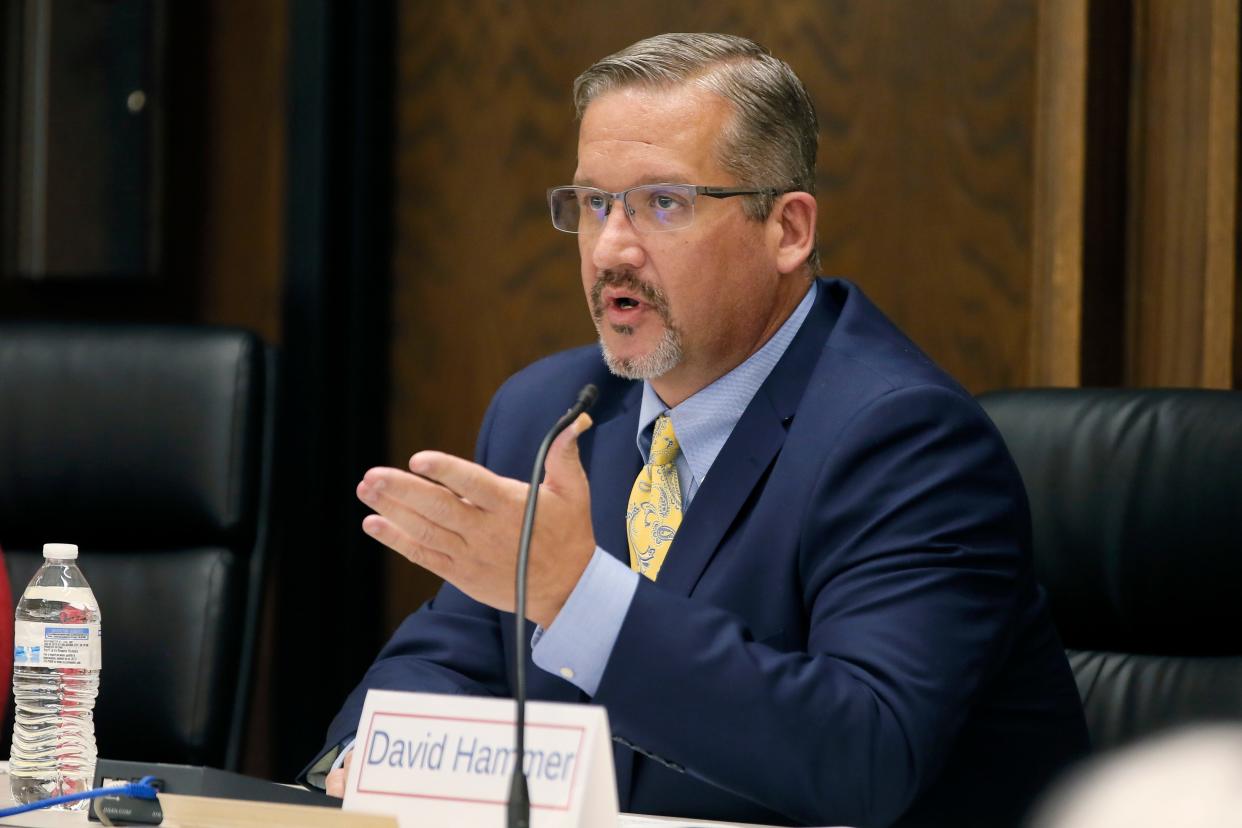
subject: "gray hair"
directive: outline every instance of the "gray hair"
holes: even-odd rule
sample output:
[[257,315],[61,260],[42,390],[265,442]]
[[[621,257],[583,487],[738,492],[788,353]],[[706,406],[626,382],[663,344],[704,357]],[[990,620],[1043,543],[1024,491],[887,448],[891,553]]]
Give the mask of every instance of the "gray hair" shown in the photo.
[[[815,191],[815,169],[818,144],[818,126],[814,106],[802,82],[788,65],[772,55],[766,48],[750,40],[732,35],[708,33],[668,33],[645,39],[596,62],[575,80],[572,93],[579,120],[591,102],[603,94],[623,87],[644,86],[659,89],[690,83],[716,94],[733,104],[736,115],[723,133],[716,153],[723,167],[737,176],[740,185],[761,189]],[[773,209],[773,195],[744,196],[744,214],[755,220],[765,220]],[[819,272],[818,248],[807,258],[813,272]]]

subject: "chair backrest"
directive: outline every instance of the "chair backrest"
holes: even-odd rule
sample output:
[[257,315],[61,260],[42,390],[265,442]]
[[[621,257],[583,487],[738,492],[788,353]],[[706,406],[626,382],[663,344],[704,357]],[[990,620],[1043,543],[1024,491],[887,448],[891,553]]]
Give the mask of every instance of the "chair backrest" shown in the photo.
[[1037,389],[987,393],[979,399],[1002,433],[1020,469],[1031,504],[1036,572],[1048,593],[1053,614],[1075,673],[1095,746],[1114,747],[1168,726],[1201,719],[1242,719],[1242,392],[1187,389]]
[[101,757],[237,767],[246,713],[266,552],[273,413],[274,358],[260,339],[247,331],[199,326],[0,324],[0,535],[15,601],[41,561],[41,545],[48,541],[77,543],[81,550],[79,564],[100,603],[104,645],[100,693],[95,713],[98,745]]

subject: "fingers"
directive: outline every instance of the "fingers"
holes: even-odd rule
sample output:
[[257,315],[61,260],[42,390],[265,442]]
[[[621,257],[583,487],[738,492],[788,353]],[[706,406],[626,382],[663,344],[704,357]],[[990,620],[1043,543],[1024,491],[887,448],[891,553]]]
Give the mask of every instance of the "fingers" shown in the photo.
[[399,507],[415,513],[445,528],[452,529],[475,519],[475,507],[448,488],[432,480],[392,468],[376,467],[367,471],[358,487],[359,498],[373,507]]
[[[496,525],[515,536],[524,485],[516,481],[501,478],[472,463],[435,452],[423,452],[410,460],[416,474],[383,467],[369,469],[357,488],[358,498],[377,512],[364,518],[361,526],[366,533],[415,564],[460,587],[459,580],[480,580],[498,564],[491,550],[516,544],[516,538],[497,537]],[[497,505],[490,511],[482,507],[476,500]],[[434,478],[443,477],[447,484]]]
[[410,459],[409,468],[415,474],[440,484],[458,496],[483,509],[490,510],[502,504],[508,499],[509,482],[477,464],[442,452],[424,451],[415,454]]
[[[358,497],[377,512],[363,519],[363,531],[409,560],[440,577],[474,599],[504,611],[512,611],[514,556],[529,486],[524,482],[499,476],[477,464],[439,452],[423,451],[410,457],[411,474],[395,469],[371,468],[358,487]],[[579,457],[577,437],[592,425],[590,418],[582,414],[558,438],[550,448],[543,487],[548,495],[535,526],[534,548],[541,550],[532,560],[546,562],[533,568],[528,616],[537,620],[556,616],[595,547],[590,515],[589,485]]]
[[453,557],[442,550],[422,544],[402,528],[387,518],[380,515],[370,515],[363,519],[362,528],[369,535],[415,564],[444,579],[450,579],[452,573]]
[[357,488],[357,497],[397,527],[413,542],[424,547],[448,553],[459,551],[464,543],[461,533],[475,516],[476,509],[443,487],[395,469],[373,468],[367,472]]
[[346,775],[343,769],[336,769],[329,772],[325,779],[325,791],[327,795],[339,798],[343,798],[346,779]]
[[351,748],[346,754],[342,766],[329,772],[325,780],[325,792],[329,795],[339,798],[343,798],[345,791],[345,786],[349,769],[352,761],[353,752]]
[[580,461],[578,445],[578,437],[592,426],[593,422],[588,414],[582,412],[556,439],[550,448],[547,459],[544,485],[555,491],[564,491],[568,486],[585,484],[585,474]]

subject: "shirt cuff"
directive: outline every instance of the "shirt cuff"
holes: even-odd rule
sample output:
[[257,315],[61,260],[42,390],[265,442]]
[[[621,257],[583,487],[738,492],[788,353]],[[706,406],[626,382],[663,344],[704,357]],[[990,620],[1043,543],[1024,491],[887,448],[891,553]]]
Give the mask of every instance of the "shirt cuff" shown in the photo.
[[341,768],[347,755],[353,748],[357,738],[351,738],[349,741],[341,746],[337,755],[331,766],[331,770],[335,770]]
[[568,680],[590,696],[596,695],[604,670],[639,583],[639,575],[603,549],[596,547],[593,557],[553,623],[546,629],[537,629],[532,639],[532,660],[539,668]]
[[326,776],[332,771],[341,767],[347,755],[354,745],[356,738],[350,738],[347,742],[329,750],[306,772],[305,781],[306,785],[323,791],[326,786]]

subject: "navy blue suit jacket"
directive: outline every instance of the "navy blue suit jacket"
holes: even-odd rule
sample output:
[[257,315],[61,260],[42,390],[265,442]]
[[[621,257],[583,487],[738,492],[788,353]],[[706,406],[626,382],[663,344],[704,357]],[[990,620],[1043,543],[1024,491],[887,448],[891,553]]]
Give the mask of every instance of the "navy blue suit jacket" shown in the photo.
[[[657,583],[642,579],[594,698],[589,699],[571,683],[527,664],[532,699],[603,704],[615,738],[618,793],[623,810],[752,822],[867,825],[910,824],[1000,825],[1014,821],[1052,774],[1085,751],[1088,739],[1076,687],[1031,570],[1028,510],[1020,478],[997,432],[970,396],[927,358],[848,281],[824,281],[811,315],[742,416],[690,505]],[[594,427],[580,438],[598,544],[627,560],[624,510],[641,459],[634,443],[642,384],[609,376],[594,346],[543,359],[511,378],[494,396],[480,435],[476,459],[500,474],[526,480],[540,437],[588,381],[600,387]],[[512,617],[479,604],[448,585],[398,629],[329,729],[329,747],[353,733],[367,688],[384,688],[510,696]]]

